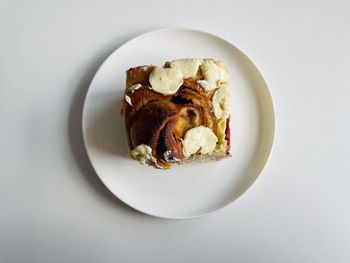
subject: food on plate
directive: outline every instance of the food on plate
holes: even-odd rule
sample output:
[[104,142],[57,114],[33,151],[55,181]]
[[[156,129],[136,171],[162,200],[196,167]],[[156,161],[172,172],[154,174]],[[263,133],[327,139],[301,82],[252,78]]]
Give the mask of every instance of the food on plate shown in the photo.
[[219,160],[229,155],[230,147],[230,130],[229,126],[230,116],[230,89],[228,83],[229,77],[226,65],[218,60],[210,59],[186,58],[167,62],[161,67],[149,65],[130,68],[126,73],[126,85],[122,110],[124,117],[131,157],[137,160],[142,164],[148,164],[157,168],[164,169],[170,168],[172,164],[199,161]]

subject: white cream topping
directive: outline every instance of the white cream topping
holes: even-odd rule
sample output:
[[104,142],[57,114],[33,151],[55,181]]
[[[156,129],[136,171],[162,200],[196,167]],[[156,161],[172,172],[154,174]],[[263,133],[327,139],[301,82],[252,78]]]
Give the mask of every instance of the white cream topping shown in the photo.
[[171,153],[171,151],[169,150],[165,152],[164,152],[163,156],[165,160],[165,161],[170,162],[170,158],[169,160]]
[[127,103],[131,106],[132,106],[131,98],[127,95],[125,95],[125,99]]
[[144,144],[140,144],[142,145],[139,145],[131,151],[131,155],[134,159],[138,160],[141,164],[150,163],[150,162],[154,163],[154,159],[155,159],[152,155],[152,148],[149,146]]
[[164,95],[175,94],[176,92],[183,83],[183,78],[182,74],[180,70],[176,68],[166,68],[156,67],[151,73],[149,79],[150,84],[151,84],[153,90]]
[[203,88],[207,90],[211,90],[216,88],[223,82],[227,82],[228,80],[228,75],[225,68],[220,66],[217,64],[212,60],[204,60],[202,64],[201,63],[201,68],[204,79],[205,80],[198,80],[197,83],[199,83]]
[[202,126],[198,126],[187,131],[182,142],[183,148],[183,152],[185,157],[188,157],[198,152],[202,154],[205,154],[213,152],[217,143],[218,139],[212,130],[206,127]]
[[181,73],[183,78],[193,77],[196,76],[197,72],[202,61],[199,59],[191,59],[187,58],[189,59],[179,59],[175,60],[170,63],[170,67],[179,69]]
[[170,160],[170,157],[172,153],[169,149],[168,151],[164,152],[163,156],[165,161],[171,163],[178,162],[182,161],[181,160],[175,157],[172,157]]
[[175,94],[179,88],[183,83],[183,79],[190,77],[195,77],[200,66],[202,73],[204,79],[196,81],[206,90],[212,90],[218,88],[219,85],[228,81],[229,77],[224,64],[215,61],[211,59],[207,59],[203,60],[195,58],[188,58],[186,59],[179,59],[175,60],[170,63],[170,68],[156,67],[151,73],[149,79],[150,84],[152,89],[161,94],[166,95]]
[[205,90],[211,90],[216,88],[216,84],[205,80],[198,80],[197,83],[201,85]]
[[217,90],[216,90],[214,95],[212,99],[213,106],[213,110],[215,115],[218,119],[224,118],[225,119],[229,117],[230,113],[230,93],[227,84],[221,84]]
[[129,89],[130,92],[134,93],[134,91],[142,87],[142,85],[140,84],[136,84],[132,86],[129,88]]

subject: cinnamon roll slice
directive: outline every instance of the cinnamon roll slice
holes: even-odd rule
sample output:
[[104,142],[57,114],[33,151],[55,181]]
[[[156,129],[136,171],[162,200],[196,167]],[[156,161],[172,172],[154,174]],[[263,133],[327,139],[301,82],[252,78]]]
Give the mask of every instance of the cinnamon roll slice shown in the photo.
[[122,108],[122,113],[124,117],[131,157],[137,160],[142,164],[146,163],[157,168],[164,169],[170,168],[172,163],[181,163],[195,161],[219,160],[229,155],[230,147],[230,130],[229,126],[230,114],[230,92],[228,84],[228,78],[227,66],[218,60],[208,59],[187,58],[174,60],[166,63],[161,67],[149,65],[130,68],[126,73],[126,82],[125,95]]

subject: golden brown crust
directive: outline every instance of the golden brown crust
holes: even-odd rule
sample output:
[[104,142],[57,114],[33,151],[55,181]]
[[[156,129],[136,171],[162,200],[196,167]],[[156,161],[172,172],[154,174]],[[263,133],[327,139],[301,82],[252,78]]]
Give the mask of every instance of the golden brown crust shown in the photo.
[[156,66],[150,65],[146,65],[144,66],[140,66],[132,68],[129,69],[126,73],[126,90],[130,88],[132,86],[138,84],[145,85],[149,85],[149,76],[155,67]]

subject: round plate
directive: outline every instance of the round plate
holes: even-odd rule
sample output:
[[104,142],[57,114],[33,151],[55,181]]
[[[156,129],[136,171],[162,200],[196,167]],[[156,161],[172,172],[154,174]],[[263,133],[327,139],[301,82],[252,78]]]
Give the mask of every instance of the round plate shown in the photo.
[[[119,48],[109,56],[96,73],[87,93],[83,113],[83,135],[88,155],[97,174],[108,189],[121,200],[130,206],[142,212],[159,217],[177,219],[196,217],[210,213],[230,203],[243,193],[255,180],[262,170],[268,158],[272,145],[274,134],[274,111],[271,97],[264,79],[250,59],[231,43],[211,34],[195,30],[173,29],[164,29],[143,34],[131,40]],[[119,115],[125,86],[125,71],[131,67],[150,64],[163,65],[165,61],[187,57],[210,58],[218,59],[228,64],[232,92],[231,111],[231,157],[217,162],[175,165],[169,170],[161,170],[145,165],[140,165],[137,161],[129,159],[123,118]]]

